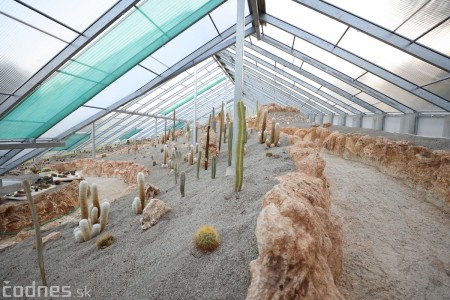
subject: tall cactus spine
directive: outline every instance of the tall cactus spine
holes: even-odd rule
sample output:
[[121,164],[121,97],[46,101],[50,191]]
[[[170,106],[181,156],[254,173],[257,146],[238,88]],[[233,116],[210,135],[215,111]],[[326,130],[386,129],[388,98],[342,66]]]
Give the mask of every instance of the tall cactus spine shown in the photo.
[[185,197],[185,176],[186,178],[185,172],[181,172],[180,177],[180,189],[181,197]]
[[274,145],[278,147],[280,144],[279,140],[280,138],[280,125],[281,124],[277,123],[275,125],[274,141]]
[[228,146],[228,166],[231,166],[232,162],[232,150],[233,132],[233,122],[230,122],[229,127],[229,132],[228,139],[229,137]]
[[210,126],[208,126],[207,129],[207,135],[205,151],[205,170],[209,169],[208,168],[209,152],[210,136]]
[[212,159],[211,174],[211,178],[214,179],[215,179],[216,175],[216,156],[213,156]]
[[145,206],[145,189],[144,174],[141,172],[140,171],[137,175],[138,192],[139,198],[141,202],[141,207],[144,208]]
[[198,154],[197,165],[196,174],[196,178],[199,179],[200,166],[201,164],[202,150],[199,150]]
[[260,142],[261,144],[265,143],[265,135],[264,135],[266,127],[267,121],[267,110],[264,110],[262,116],[262,124],[261,129]]
[[79,199],[80,207],[81,219],[86,219],[86,221],[89,217],[89,209],[88,205],[87,196],[88,185],[87,181],[84,180],[80,182],[79,189]]
[[223,128],[224,122],[224,105],[222,101],[222,108],[220,114],[220,119],[219,136],[219,152],[220,152],[222,141]]
[[256,131],[259,131],[259,112],[258,101],[256,101],[256,113],[255,128]]
[[245,111],[243,102],[239,100],[238,105],[238,128],[236,148],[236,155],[235,178],[235,191],[239,193],[242,189],[243,179],[243,170],[244,148],[244,135],[246,134],[245,129]]

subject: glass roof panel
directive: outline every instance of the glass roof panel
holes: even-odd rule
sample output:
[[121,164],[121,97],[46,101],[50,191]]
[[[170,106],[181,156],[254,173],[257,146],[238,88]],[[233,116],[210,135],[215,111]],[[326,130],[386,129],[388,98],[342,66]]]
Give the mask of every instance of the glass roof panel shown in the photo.
[[[291,63],[293,62],[293,56],[277,48],[262,41],[255,40],[254,39],[253,44],[279,57]],[[244,48],[247,49],[247,47]]]
[[126,73],[103,90],[86,103],[84,104],[86,105],[104,108],[108,107],[119,100],[140,88],[142,86],[156,77],[156,75],[150,72],[139,66],[133,67],[133,69]]
[[397,33],[404,36],[409,39],[414,40],[423,34],[428,30],[446,18],[450,15],[450,1],[446,0],[432,0],[425,5],[422,9],[417,12],[406,22],[397,29],[396,32]]
[[345,103],[351,106],[353,103],[354,105],[353,101],[350,100],[336,93],[325,87],[321,87],[320,90],[330,95],[335,98],[336,98],[344,103]]
[[53,0],[38,1],[34,0],[22,0],[23,2],[48,15],[59,21],[60,21],[80,32],[84,31],[89,26],[119,1],[117,0],[73,0],[69,1]]
[[[4,129],[0,134],[0,139],[34,138],[39,136],[95,95],[116,79],[128,71],[162,45],[209,12],[223,1],[219,0],[208,1],[204,0],[196,0],[186,1],[179,0],[167,2],[148,1],[112,26],[78,54],[74,60],[90,67],[88,70],[84,69],[81,73],[69,73],[71,61],[51,76],[13,110],[0,119],[0,124]],[[103,79],[99,81],[98,74],[99,70],[105,73]],[[150,23],[149,16],[155,19]],[[156,23],[159,27],[151,24]]]
[[1,38],[0,49],[0,92],[5,93],[12,94],[27,80],[48,62],[52,58],[63,49],[67,45],[65,43],[5,16],[0,13],[0,34]]
[[[290,0],[266,0],[266,12],[269,14],[308,32],[334,44],[338,42],[340,38],[345,31],[347,26],[330,18],[294,2]],[[285,13],[289,11],[289,14]]]
[[69,129],[92,116],[101,111],[101,110],[92,108],[80,107],[68,116],[46,132],[40,138],[54,138]]
[[418,42],[423,44],[428,47],[440,52],[450,57],[450,44],[449,40],[450,32],[450,19],[438,27],[418,40]]
[[[219,7],[210,13],[211,16],[220,34],[232,26],[235,26],[236,22],[237,6],[237,0],[228,0]],[[249,2],[245,1],[245,16],[249,15],[249,10],[248,3]]]
[[264,35],[267,35],[290,47],[292,47],[292,46],[294,42],[294,36],[291,34],[272,25],[268,23],[268,24],[262,27]]
[[417,111],[440,111],[441,109],[418,97],[392,84],[381,78],[370,73],[367,73],[358,79],[358,80],[388,96],[405,105]]
[[450,101],[450,78],[427,86],[424,88],[435,94],[440,96],[441,97]]
[[325,72],[315,67],[314,67],[307,63],[304,63],[302,68],[306,71],[307,71],[320,78],[329,82],[330,83],[351,94],[354,95],[360,92],[359,90],[352,86],[338,79],[332,75]]
[[213,24],[208,16],[207,16],[200,20],[181,34],[155,52],[152,56],[165,65],[170,67],[212,39],[218,34],[213,25]]
[[340,42],[339,46],[350,51],[359,56],[384,68],[418,85],[423,85],[450,75],[449,73],[442,70],[427,63],[391,46],[354,29],[350,28]]
[[358,98],[359,98],[364,101],[372,105],[380,102],[380,100],[368,94],[361,92],[363,93],[358,94]]
[[413,1],[407,0],[367,0],[363,1],[345,0],[324,0],[327,2],[342,9],[368,20],[390,30],[394,30],[404,22],[409,17],[414,13],[424,4],[429,0],[417,0]]
[[400,112],[396,109],[388,105],[383,102],[378,102],[380,103],[373,104],[373,106],[387,113],[398,113]]
[[365,73],[365,70],[341,58],[308,42],[304,40],[297,38],[294,44],[294,49],[315,59],[320,62],[324,63],[329,66],[353,78],[356,78]]
[[161,74],[169,68],[160,62],[151,56],[150,56],[140,63],[140,64],[146,68],[157,74]]

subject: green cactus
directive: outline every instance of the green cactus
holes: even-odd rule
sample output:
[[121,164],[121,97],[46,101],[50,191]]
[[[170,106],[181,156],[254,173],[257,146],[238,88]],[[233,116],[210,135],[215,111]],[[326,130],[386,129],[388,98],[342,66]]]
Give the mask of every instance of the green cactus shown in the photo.
[[244,138],[244,144],[248,143],[247,142],[247,131],[246,116],[247,107],[245,105],[243,106],[244,112],[244,133],[245,131]]
[[227,130],[227,125],[228,124],[224,123],[223,135],[224,139],[223,138],[224,143],[223,141],[224,144],[227,143],[227,139],[226,141],[227,135],[226,136]]
[[215,109],[216,108],[212,107],[212,113],[211,128],[215,133],[217,132],[216,129],[216,124],[215,113]]
[[228,166],[231,166],[232,162],[232,153],[233,129],[233,122],[230,122],[229,127],[229,133],[228,152]]
[[255,130],[258,131],[259,129],[259,114],[258,101],[256,101],[256,117],[255,126]]
[[215,179],[216,175],[216,156],[213,156],[212,159],[211,175],[211,178],[214,179]]
[[264,110],[262,116],[262,125],[261,129],[260,142],[261,144],[265,143],[266,139],[264,133],[265,135],[265,131],[267,122],[267,114],[268,114],[267,110]]
[[274,144],[275,138],[275,120],[276,119],[272,118],[271,123],[271,136],[270,143],[273,144]]
[[198,155],[197,163],[197,167],[196,178],[199,179],[200,166],[201,164],[202,150],[199,150]]
[[86,221],[89,217],[89,210],[87,198],[88,184],[88,182],[84,180],[80,182],[79,189],[79,199],[80,207],[81,219],[86,219]]
[[224,115],[223,117],[224,111],[224,105],[222,101],[222,109],[220,113],[220,119],[219,136],[219,152],[220,152],[222,141],[223,128],[224,122]]
[[194,161],[194,146],[192,145],[191,144],[190,151],[188,158],[188,161],[189,165],[193,165]]
[[210,133],[210,126],[208,126],[207,129],[207,134],[205,154],[205,170],[209,169],[208,168],[209,151],[210,136],[209,131]]
[[244,136],[246,135],[245,128],[245,111],[243,102],[239,100],[237,110],[238,108],[238,128],[236,148],[236,155],[235,178],[235,191],[239,193],[242,189],[243,179],[243,172],[244,150]]
[[180,189],[181,197],[185,197],[185,172],[183,172],[185,171],[181,172],[180,177]]

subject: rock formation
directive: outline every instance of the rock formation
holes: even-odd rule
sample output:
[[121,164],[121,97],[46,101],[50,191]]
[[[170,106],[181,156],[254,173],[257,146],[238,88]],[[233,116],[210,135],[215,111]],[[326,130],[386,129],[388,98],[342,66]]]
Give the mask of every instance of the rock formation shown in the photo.
[[319,156],[317,148],[304,148],[305,143],[299,143],[290,148],[291,155],[299,171],[278,177],[280,183],[267,193],[264,199],[263,208],[258,218],[256,232],[259,254],[258,258],[250,263],[250,269],[252,276],[251,284],[248,290],[247,299],[343,299],[335,284],[342,272],[342,227],[339,220],[330,215],[330,199],[327,181],[323,174],[325,163]]
[[149,174],[148,169],[142,165],[128,161],[115,161],[95,160],[88,158],[52,165],[49,167],[60,172],[63,172],[75,170],[81,170],[83,176],[110,177],[120,178],[125,182],[129,184],[135,183],[138,172],[142,172],[145,174]]
[[[41,223],[59,216],[66,214],[75,208],[78,204],[78,189],[79,181],[74,181],[54,190],[50,190],[37,195],[33,197],[38,215],[39,220]],[[16,232],[25,228],[29,228],[33,227],[30,209],[27,202],[10,202],[0,205],[0,231],[5,232]]]
[[172,209],[164,202],[158,199],[151,199],[144,209],[142,214],[142,218],[140,219],[141,225],[141,230],[145,230],[155,225],[163,215],[170,211]]

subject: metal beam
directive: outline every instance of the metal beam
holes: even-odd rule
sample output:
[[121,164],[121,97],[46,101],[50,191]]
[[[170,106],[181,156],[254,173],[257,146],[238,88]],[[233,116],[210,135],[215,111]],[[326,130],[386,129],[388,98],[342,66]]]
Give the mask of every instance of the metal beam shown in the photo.
[[[247,72],[256,74],[256,69],[260,74],[264,74],[266,76],[270,76],[274,80],[278,80],[288,87],[305,96],[310,98],[316,102],[330,109],[342,113],[346,113],[338,108],[333,106],[321,99],[296,86],[289,83],[281,78],[275,76],[275,74],[269,73],[265,70],[256,65],[246,61],[244,65],[249,66],[244,70]],[[329,100],[335,103],[340,105],[348,110],[360,115],[361,111],[360,111],[339,100],[312,86],[307,83],[302,81],[296,77],[272,65],[269,69],[275,72],[280,75],[285,77],[307,88],[316,93],[319,93],[328,95]],[[264,61],[259,58],[254,56],[248,53],[247,56],[255,60],[259,63]],[[220,53],[226,53],[224,50]]]
[[396,33],[385,29],[375,24],[322,1],[312,0],[293,0],[302,5],[318,12],[324,15],[334,19],[381,41],[435,66],[446,71],[450,71],[450,58],[397,34]]
[[33,143],[0,143],[0,150],[20,149],[41,148],[65,147],[65,142],[35,142]]
[[[267,36],[263,36],[262,40],[267,43],[278,48],[279,49],[325,72],[350,85],[385,103],[404,113],[411,113],[416,111],[400,103],[394,99],[388,96],[341,72],[303,53],[285,45]],[[249,46],[254,47],[253,44]]]
[[[160,115],[144,113],[135,112],[131,111],[124,110],[118,109],[116,109],[112,111],[114,112],[121,113],[125,114],[142,116],[154,118],[169,120],[173,120],[173,118]],[[183,122],[187,122],[187,120],[178,118],[176,119]]]
[[121,0],[113,7],[89,27],[80,35],[69,44],[24,84],[12,94],[18,95],[16,96],[10,96],[0,107],[0,118],[37,88],[40,84],[81,50],[112,24],[136,4],[140,1],[138,0]]
[[261,25],[259,17],[259,13],[258,0],[249,0],[250,4],[250,7],[253,18],[253,24],[255,29],[255,33],[258,40],[262,39],[261,38]]
[[450,102],[420,87],[401,77],[359,57],[350,52],[332,44],[309,33],[292,25],[266,14],[261,14],[261,19],[289,33],[333,54],[357,66],[362,68],[375,75],[431,103],[445,110],[450,112]]

